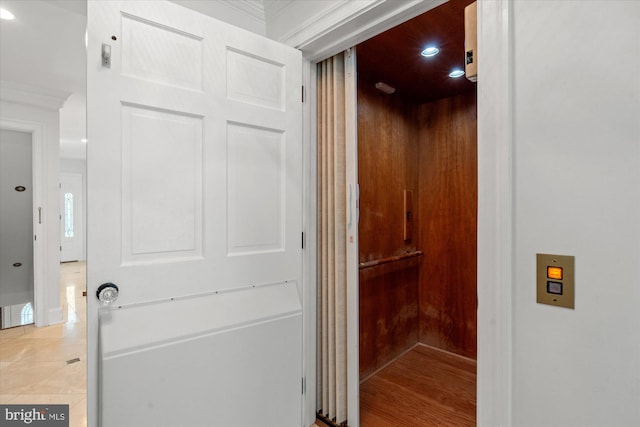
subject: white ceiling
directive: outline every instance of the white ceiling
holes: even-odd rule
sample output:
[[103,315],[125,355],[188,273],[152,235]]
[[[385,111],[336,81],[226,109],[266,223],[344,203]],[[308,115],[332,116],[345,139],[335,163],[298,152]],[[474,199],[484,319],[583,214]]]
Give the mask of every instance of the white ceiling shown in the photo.
[[[86,0],[0,0],[0,6],[11,11],[16,16],[14,21],[0,21],[0,80],[73,93],[60,111],[60,157],[65,158],[85,159],[85,145],[82,141],[86,134],[86,50],[85,43],[86,21]],[[218,16],[230,22],[255,32],[264,34],[264,12],[262,0],[231,0],[222,1],[174,0],[179,4],[209,15]]]
[[85,137],[86,69],[85,31],[86,27],[86,2],[79,0],[0,0],[0,6],[11,11],[16,16],[14,21],[0,21],[0,78],[4,81],[27,84],[33,86],[60,90],[73,93],[60,111],[61,157],[72,158],[84,158],[84,144],[80,141]]

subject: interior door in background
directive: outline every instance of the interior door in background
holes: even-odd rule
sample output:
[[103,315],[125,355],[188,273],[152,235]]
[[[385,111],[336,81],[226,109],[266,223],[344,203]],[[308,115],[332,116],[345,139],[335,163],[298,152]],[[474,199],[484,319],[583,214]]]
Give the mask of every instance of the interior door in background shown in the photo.
[[[88,423],[92,426],[207,426],[300,425],[302,421],[302,246],[302,110],[301,106],[302,52],[165,1],[88,1],[88,243]],[[117,303],[103,307],[96,298],[97,287],[109,282],[119,286]]]
[[84,260],[84,231],[83,208],[82,175],[75,173],[60,173],[60,221],[61,237],[60,262]]

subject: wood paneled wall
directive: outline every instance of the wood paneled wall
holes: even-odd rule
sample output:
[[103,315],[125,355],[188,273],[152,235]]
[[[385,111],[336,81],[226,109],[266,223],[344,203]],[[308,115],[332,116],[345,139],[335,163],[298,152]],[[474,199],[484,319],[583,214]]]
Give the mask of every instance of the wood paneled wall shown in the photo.
[[391,361],[413,346],[418,342],[418,264],[421,258],[413,258],[408,260],[360,270],[360,343],[359,347],[360,355],[360,378],[363,379]]
[[[358,160],[360,191],[359,258],[361,263],[417,250],[425,251],[423,257],[360,270],[360,375],[363,379],[419,342],[469,357],[476,358],[476,317],[477,295],[476,273],[477,173],[477,141],[476,94],[472,92],[422,105],[407,103],[402,98],[382,94],[374,88],[374,82],[358,77]],[[413,239],[404,242],[404,190],[413,191]]]
[[[360,194],[359,249],[360,262],[371,261],[416,250],[418,230],[414,223],[413,239],[404,241],[404,190],[413,191],[414,210],[417,206],[415,199],[418,187],[416,107],[406,103],[400,98],[386,95],[375,89],[373,83],[358,79],[358,162]],[[421,258],[364,269],[360,273],[360,373],[362,378],[373,372],[393,359],[418,342],[418,263]]]
[[416,195],[418,187],[418,161],[416,115],[416,109],[414,105],[404,102],[402,98],[386,95],[374,88],[373,83],[358,81],[358,176],[360,187],[360,202],[359,245],[360,263],[416,250],[417,232],[414,228],[414,239],[404,242],[403,226],[404,222],[403,195],[404,190],[411,190]]
[[419,301],[419,320],[420,342],[472,358],[476,357],[477,261],[477,124],[475,91],[465,94],[422,105],[418,112],[419,176],[419,248],[426,253],[420,272]]

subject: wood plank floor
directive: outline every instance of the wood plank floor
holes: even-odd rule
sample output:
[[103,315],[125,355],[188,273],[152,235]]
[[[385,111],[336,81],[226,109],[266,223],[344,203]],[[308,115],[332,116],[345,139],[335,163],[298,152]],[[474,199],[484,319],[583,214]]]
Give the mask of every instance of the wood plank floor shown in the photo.
[[418,426],[457,427],[476,426],[476,362],[472,360],[441,351],[424,345],[419,345],[362,383],[360,387],[360,414],[362,427],[383,427]]

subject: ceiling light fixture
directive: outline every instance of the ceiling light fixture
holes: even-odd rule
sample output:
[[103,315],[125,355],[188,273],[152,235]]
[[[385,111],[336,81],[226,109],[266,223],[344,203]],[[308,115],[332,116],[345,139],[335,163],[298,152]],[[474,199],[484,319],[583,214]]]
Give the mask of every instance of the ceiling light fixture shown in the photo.
[[449,73],[449,77],[452,78],[458,78],[464,75],[465,73],[465,72],[459,69],[455,69]]
[[432,57],[438,54],[440,50],[436,47],[435,46],[431,46],[424,49],[421,53],[422,56],[427,57]]
[[88,141],[88,139],[84,138],[82,138],[81,141],[83,143],[87,143]]
[[14,14],[7,10],[8,9],[0,8],[0,19],[7,20],[11,20],[15,19],[15,18]]

